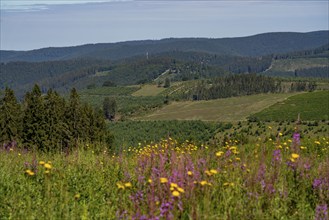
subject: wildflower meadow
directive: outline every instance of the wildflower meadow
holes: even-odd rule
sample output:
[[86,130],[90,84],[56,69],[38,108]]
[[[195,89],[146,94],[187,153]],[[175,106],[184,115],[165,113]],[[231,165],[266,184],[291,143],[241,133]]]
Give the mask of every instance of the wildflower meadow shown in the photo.
[[157,143],[143,144],[127,148],[118,153],[110,152],[105,148],[96,152],[92,145],[82,144],[71,152],[47,153],[23,150],[13,144],[4,146],[0,152],[0,219],[309,219],[324,220],[328,219],[329,190],[329,138],[325,137],[302,139],[297,130],[292,137],[284,137],[278,132],[276,140],[259,138],[255,143],[243,144],[233,139],[217,145],[196,145],[188,141],[179,142],[169,137]]

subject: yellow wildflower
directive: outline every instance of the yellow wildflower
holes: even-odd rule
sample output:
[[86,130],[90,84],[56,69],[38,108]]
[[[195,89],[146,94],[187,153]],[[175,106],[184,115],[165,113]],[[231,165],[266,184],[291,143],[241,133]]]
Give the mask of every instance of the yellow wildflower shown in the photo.
[[215,174],[219,173],[218,172],[217,170],[213,169],[212,170],[211,168],[210,173]]
[[152,179],[148,179],[148,183],[152,184],[150,183],[152,183]]
[[180,195],[180,193],[179,192],[175,190],[175,191],[172,192],[172,195],[175,197],[179,197]]
[[307,147],[301,146],[300,145],[300,149],[304,150],[308,148]]
[[46,163],[44,161],[40,161],[39,164],[40,165],[44,165]]
[[118,189],[125,189],[125,186],[121,183],[119,182],[115,185],[117,185]]
[[208,182],[204,180],[199,183],[203,186],[208,184]]
[[51,169],[52,167],[50,163],[45,163],[44,166],[46,169]]
[[26,173],[30,176],[32,176],[36,174],[32,171],[28,169],[28,170],[25,171],[25,173]]
[[209,176],[213,175],[212,174],[209,170],[206,170],[205,173]]
[[161,177],[160,179],[160,183],[167,183],[168,181],[168,179],[164,177]]
[[291,156],[293,159],[298,159],[299,157],[299,155],[295,153],[292,153]]
[[184,193],[185,191],[183,188],[179,187],[177,187],[177,189],[180,193]]
[[216,154],[217,157],[221,157],[224,153],[223,151],[218,151]]
[[178,186],[176,183],[170,183],[170,187],[175,188],[179,187]]
[[123,185],[127,188],[133,187],[131,186],[133,185],[129,182],[128,182]]
[[189,171],[186,173],[190,176],[192,176],[194,174],[190,171]]
[[279,134],[279,136],[282,136],[283,135],[280,131]]

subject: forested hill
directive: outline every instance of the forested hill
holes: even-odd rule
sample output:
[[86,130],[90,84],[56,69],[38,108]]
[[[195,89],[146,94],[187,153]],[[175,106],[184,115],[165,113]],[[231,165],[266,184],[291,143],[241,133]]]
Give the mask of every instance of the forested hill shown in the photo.
[[28,51],[0,51],[0,62],[19,61],[39,62],[43,61],[64,60],[82,58],[106,59],[115,60],[141,55],[149,54],[149,55],[173,51],[192,52],[202,52],[220,55],[247,56],[261,56],[273,54],[279,54],[316,48],[329,43],[329,30],[304,33],[296,33],[290,32],[270,33],[260,34],[252,36],[235,38],[221,38],[217,39],[199,38],[174,38],[158,40],[131,41],[114,43],[91,44],[71,47],[46,48]]

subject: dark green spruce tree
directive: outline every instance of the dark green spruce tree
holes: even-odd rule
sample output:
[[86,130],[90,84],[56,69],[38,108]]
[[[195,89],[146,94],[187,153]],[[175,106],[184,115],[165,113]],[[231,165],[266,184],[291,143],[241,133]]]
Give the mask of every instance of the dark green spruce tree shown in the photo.
[[66,109],[65,115],[66,123],[68,127],[69,137],[70,140],[68,144],[77,146],[79,141],[82,137],[81,136],[83,132],[84,128],[83,127],[83,118],[82,109],[79,96],[75,88],[74,87],[71,91],[69,100]]
[[116,113],[117,109],[117,104],[115,98],[106,97],[103,101],[103,110],[105,118],[109,120],[114,120],[115,118]]
[[46,147],[47,145],[48,150],[57,150],[62,149],[63,145],[68,138],[67,130],[68,128],[66,124],[64,119],[65,107],[65,100],[52,90],[49,90],[46,95],[44,99],[44,104],[46,117],[45,120],[46,124],[45,125],[45,129],[47,136],[47,142]]
[[23,142],[28,149],[33,149],[46,150],[47,146],[47,142],[46,123],[47,123],[46,119],[45,106],[39,85],[35,85],[31,92],[26,93],[24,104],[23,130],[22,136],[23,138]]
[[22,113],[20,104],[18,103],[13,90],[6,88],[5,91],[4,96],[0,102],[0,143],[5,144],[12,143],[13,141],[17,141],[20,139],[22,130],[22,116],[21,118]]

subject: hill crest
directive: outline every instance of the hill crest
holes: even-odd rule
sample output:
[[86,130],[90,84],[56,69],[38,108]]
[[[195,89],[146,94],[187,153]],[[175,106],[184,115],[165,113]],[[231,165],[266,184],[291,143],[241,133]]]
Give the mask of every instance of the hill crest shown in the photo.
[[244,37],[224,38],[169,38],[158,40],[151,40],[129,41],[114,43],[107,43],[87,44],[78,46],[66,47],[51,47],[27,51],[14,51],[0,50],[0,62],[21,61],[35,62],[61,60],[84,58],[104,59],[117,60],[130,57],[144,55],[147,53],[152,54],[174,51],[182,51],[186,52],[193,51],[222,55],[245,56],[262,56],[271,54],[292,52],[298,50],[305,50],[321,46],[329,43],[329,30],[317,31],[304,33],[292,32],[277,32],[258,34]]

